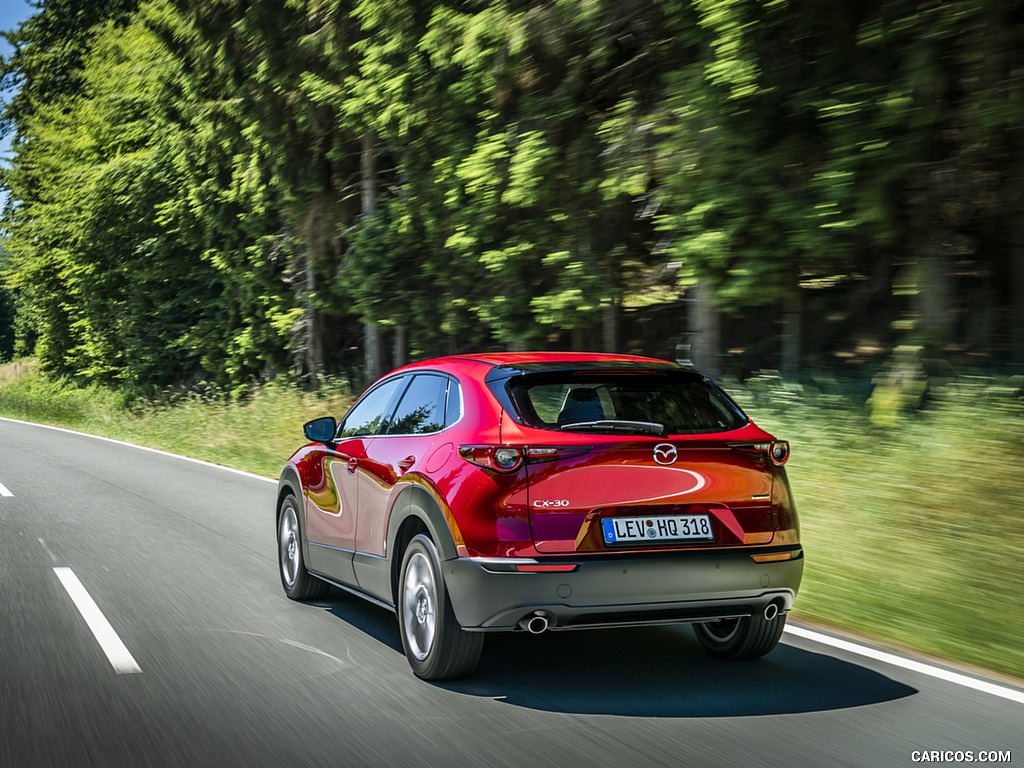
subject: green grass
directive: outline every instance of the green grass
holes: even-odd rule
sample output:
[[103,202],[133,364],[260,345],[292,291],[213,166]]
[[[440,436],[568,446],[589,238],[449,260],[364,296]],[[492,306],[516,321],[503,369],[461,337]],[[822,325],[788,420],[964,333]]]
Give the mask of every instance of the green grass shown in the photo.
[[740,399],[757,422],[777,436],[791,440],[794,450],[787,468],[800,514],[807,568],[795,615],[942,657],[1024,677],[1024,613],[1020,596],[1024,590],[1024,437],[1024,404],[1018,392],[982,382],[944,387],[922,411],[902,418],[898,426],[887,430],[872,429],[863,411],[848,399],[774,390]]
[[[1021,608],[1024,576],[1024,405],[1019,390],[980,380],[944,388],[925,409],[886,431],[871,427],[857,399],[755,382],[749,387],[727,386],[760,425],[794,444],[789,474],[801,516],[807,567],[795,617],[846,629],[888,643],[1024,678],[1024,612]],[[191,396],[171,405],[132,405],[111,390],[63,386],[39,374],[30,363],[0,365],[0,415],[63,426],[176,452],[274,477],[286,457],[303,442],[301,423],[316,416],[342,413],[351,398],[337,385],[316,397],[282,385],[263,388],[245,402],[225,403]]]
[[120,394],[95,386],[81,388],[63,385],[39,374],[31,363],[15,362],[0,366],[0,416],[60,426],[170,451],[276,478],[287,456],[306,442],[302,432],[302,423],[318,416],[341,415],[352,400],[339,385],[330,385],[318,397],[287,386],[265,386],[244,402],[226,402],[193,396],[166,405],[129,403]]

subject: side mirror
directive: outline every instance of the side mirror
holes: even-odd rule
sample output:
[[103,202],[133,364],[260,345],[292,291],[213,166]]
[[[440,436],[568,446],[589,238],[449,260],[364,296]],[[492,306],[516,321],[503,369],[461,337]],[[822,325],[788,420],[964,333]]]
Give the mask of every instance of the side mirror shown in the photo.
[[337,428],[337,421],[332,417],[328,416],[312,420],[304,425],[303,430],[306,438],[310,441],[324,443],[333,442]]

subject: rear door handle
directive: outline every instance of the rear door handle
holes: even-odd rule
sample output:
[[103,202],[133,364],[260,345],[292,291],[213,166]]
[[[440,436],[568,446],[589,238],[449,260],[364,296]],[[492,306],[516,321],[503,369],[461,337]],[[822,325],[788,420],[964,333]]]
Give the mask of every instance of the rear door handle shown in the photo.
[[416,462],[416,456],[411,455],[397,462],[401,474],[405,472]]

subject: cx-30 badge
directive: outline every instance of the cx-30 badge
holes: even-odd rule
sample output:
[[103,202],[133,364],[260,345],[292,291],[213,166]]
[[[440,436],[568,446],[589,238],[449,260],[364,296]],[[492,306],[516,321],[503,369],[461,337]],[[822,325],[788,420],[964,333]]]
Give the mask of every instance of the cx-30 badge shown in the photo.
[[669,465],[674,464],[677,458],[677,450],[675,446],[671,444],[663,443],[655,446],[653,452],[654,459],[658,464],[665,465]]

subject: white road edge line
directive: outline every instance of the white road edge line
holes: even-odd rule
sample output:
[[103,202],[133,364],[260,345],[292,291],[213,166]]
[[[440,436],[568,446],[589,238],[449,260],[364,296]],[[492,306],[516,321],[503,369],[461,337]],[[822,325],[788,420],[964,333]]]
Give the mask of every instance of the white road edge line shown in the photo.
[[118,445],[129,447],[218,469],[235,474],[267,482],[277,483],[277,479],[256,474],[174,453],[109,438],[59,427],[4,417],[0,417],[0,421],[5,421],[24,425],[37,427],[90,438]]
[[13,493],[8,489],[0,482],[0,497],[13,497]]
[[69,567],[54,567],[54,571],[58,577],[92,632],[117,674],[128,674],[141,673],[142,670],[78,578]]
[[[967,676],[934,666],[813,631],[802,627],[787,625],[785,632],[802,638],[933,677],[1019,703],[1024,704],[1024,692]],[[177,454],[91,434],[63,428],[15,419],[0,417],[0,421],[4,421],[43,428],[90,438],[170,457],[210,467],[257,480],[276,483],[276,479]]]
[[1024,705],[1024,692],[925,663],[875,649],[798,626],[786,625],[784,633],[842,650],[911,671],[1009,700]]

